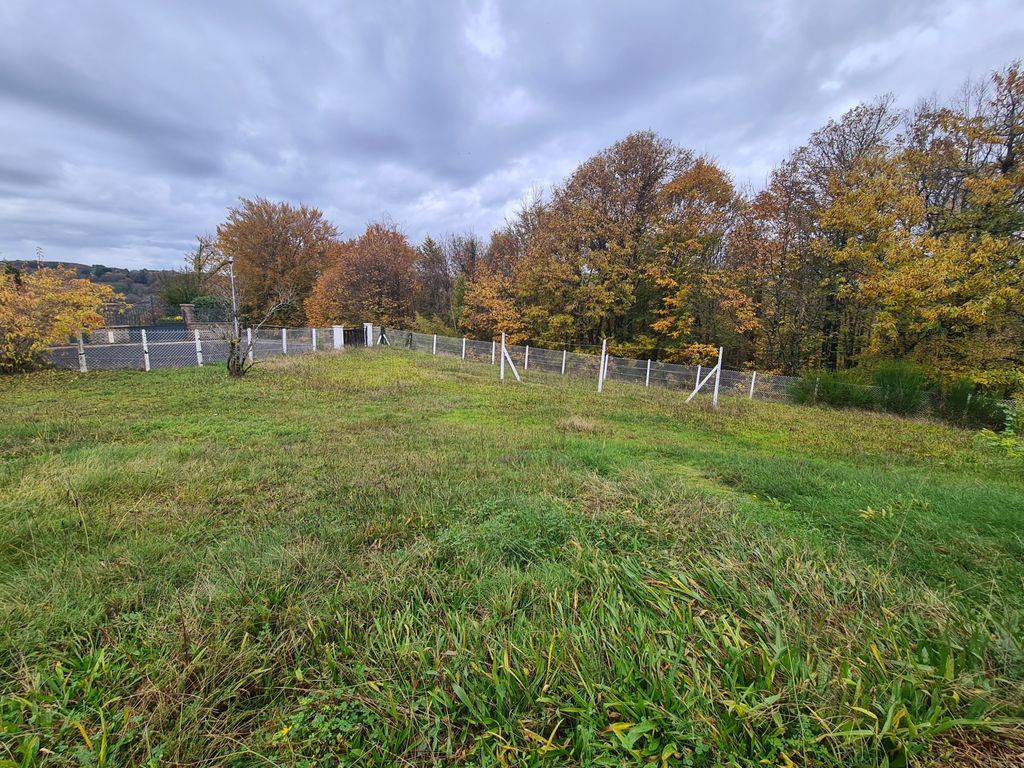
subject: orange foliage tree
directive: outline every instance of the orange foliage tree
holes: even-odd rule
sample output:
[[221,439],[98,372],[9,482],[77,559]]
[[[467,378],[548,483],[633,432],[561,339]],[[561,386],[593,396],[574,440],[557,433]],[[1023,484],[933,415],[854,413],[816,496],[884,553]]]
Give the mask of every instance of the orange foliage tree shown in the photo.
[[412,318],[417,291],[417,277],[416,266],[418,255],[403,233],[391,224],[372,223],[360,237],[335,245],[330,254],[331,265],[318,280],[304,307],[311,323],[322,325],[370,321],[387,325],[396,325]]
[[306,321],[302,304],[310,294],[317,280],[330,264],[329,253],[337,241],[337,231],[319,209],[302,205],[298,206],[257,197],[250,199],[243,198],[238,206],[229,209],[227,220],[217,227],[218,246],[224,255],[233,257],[241,300],[242,313],[251,317],[260,317],[287,296],[288,305],[280,308],[274,315],[284,324],[301,324]]

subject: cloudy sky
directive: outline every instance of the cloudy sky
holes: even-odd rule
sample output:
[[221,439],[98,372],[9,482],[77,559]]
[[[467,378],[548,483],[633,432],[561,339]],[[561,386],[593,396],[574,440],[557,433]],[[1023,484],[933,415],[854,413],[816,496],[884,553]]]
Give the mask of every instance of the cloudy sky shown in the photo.
[[38,245],[51,260],[138,267],[177,266],[195,234],[212,231],[238,197],[259,195],[320,206],[347,236],[359,233],[369,219],[390,218],[412,237],[471,229],[487,235],[533,187],[550,188],[592,154],[633,130],[649,128],[722,162],[743,186],[761,187],[770,168],[824,121],[863,99],[892,91],[907,105],[922,96],[951,94],[967,76],[980,76],[1024,54],[1024,5],[1018,0],[857,0],[756,2],[493,0],[413,2],[317,0],[3,0],[0,9],[0,258],[32,258]]

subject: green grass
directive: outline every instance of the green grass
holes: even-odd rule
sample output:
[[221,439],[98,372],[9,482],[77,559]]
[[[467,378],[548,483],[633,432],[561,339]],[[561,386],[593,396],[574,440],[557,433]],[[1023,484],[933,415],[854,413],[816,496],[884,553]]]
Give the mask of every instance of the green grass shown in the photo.
[[47,372],[0,381],[0,765],[486,765],[1022,765],[1024,698],[1024,466],[957,429],[890,416],[727,400],[717,411],[673,393],[611,382],[600,397],[591,386],[532,373],[527,385],[498,384],[493,367],[394,351],[353,351],[343,355],[273,361],[235,382],[221,369],[97,373]]

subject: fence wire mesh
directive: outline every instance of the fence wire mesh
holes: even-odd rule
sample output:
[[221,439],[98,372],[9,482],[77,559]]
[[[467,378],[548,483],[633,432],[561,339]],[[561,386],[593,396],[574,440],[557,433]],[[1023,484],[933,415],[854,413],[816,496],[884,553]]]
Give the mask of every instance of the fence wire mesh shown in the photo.
[[[103,329],[81,335],[81,346],[76,338],[71,344],[48,348],[46,355],[48,362],[58,368],[81,369],[94,370],[132,369],[145,370],[147,355],[150,369],[173,368],[226,363],[230,349],[230,333],[216,328],[205,328],[197,331],[180,328],[155,327]],[[330,351],[348,344],[363,344],[362,329],[325,328],[264,328],[244,329],[241,333],[241,345],[247,349],[251,338],[251,356],[254,361],[281,355],[305,354],[316,351]]]
[[[691,366],[652,360],[624,358],[609,354],[605,378],[606,383],[624,382],[646,387],[666,388],[690,392],[713,371],[715,365]],[[429,334],[386,326],[383,335],[392,348],[461,358],[467,361],[500,364],[500,342]],[[533,372],[597,381],[600,367],[600,355],[506,343],[506,350],[521,376],[527,377]],[[793,390],[796,385],[815,386],[813,379],[722,368],[718,382],[720,397],[740,397],[775,402],[790,402],[793,398]],[[843,384],[864,394],[878,396],[882,389],[872,385]],[[714,387],[714,375],[700,389],[700,395],[710,395]],[[374,340],[380,337],[377,329]]]
[[[714,366],[696,367],[651,360],[640,360],[609,355],[605,382],[626,382],[648,387],[657,387],[692,391],[698,382],[698,372],[703,379]],[[459,357],[468,361],[500,364],[500,342],[429,334],[385,326],[383,334],[392,348]],[[536,372],[578,378],[597,380],[600,367],[600,355],[515,344],[505,344],[508,354],[521,376]],[[738,371],[722,369],[719,385],[721,395],[750,397],[752,383],[754,399],[782,400],[787,398],[790,384],[800,379],[789,377],[756,375],[751,371]],[[702,388],[701,393],[711,393],[713,378]]]

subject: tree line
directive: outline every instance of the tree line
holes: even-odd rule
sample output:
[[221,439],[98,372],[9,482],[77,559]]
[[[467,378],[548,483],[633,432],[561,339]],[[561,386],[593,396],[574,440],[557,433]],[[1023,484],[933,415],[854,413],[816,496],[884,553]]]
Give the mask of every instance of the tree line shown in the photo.
[[890,359],[911,360],[939,374],[966,376],[996,391],[1024,391],[1024,161],[1024,74],[1018,61],[980,81],[967,83],[951,100],[925,99],[910,109],[899,109],[892,95],[859,105],[821,127],[772,171],[764,190],[741,191],[721,165],[650,131],[635,132],[590,158],[547,194],[535,193],[486,241],[469,232],[413,244],[394,223],[373,222],[357,237],[344,239],[319,209],[258,198],[242,199],[191,257],[192,293],[211,291],[203,280],[222,281],[224,259],[234,258],[243,314],[254,317],[277,305],[280,325],[375,322],[488,339],[504,331],[512,341],[578,349],[610,338],[617,354],[691,363],[708,361],[718,344],[726,347],[731,364],[794,375],[811,367],[840,372]]

